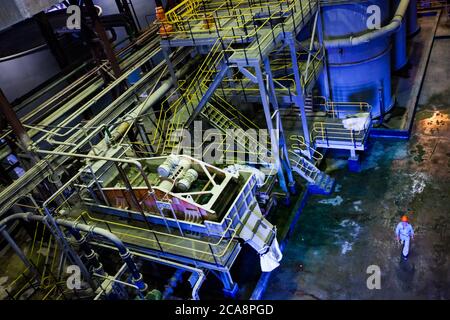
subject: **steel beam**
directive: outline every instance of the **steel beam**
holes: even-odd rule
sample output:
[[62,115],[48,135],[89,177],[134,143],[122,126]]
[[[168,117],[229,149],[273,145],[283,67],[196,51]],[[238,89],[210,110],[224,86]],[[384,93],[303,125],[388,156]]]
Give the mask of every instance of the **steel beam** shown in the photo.
[[308,154],[308,158],[310,159],[312,158],[311,153],[311,147],[309,131],[306,113],[304,104],[304,100],[303,87],[301,81],[300,72],[298,67],[298,63],[296,54],[295,39],[293,35],[290,33],[286,40],[287,40],[289,46],[292,63],[292,67],[294,75],[296,90],[295,100],[298,107],[300,108],[301,114],[302,125],[305,142],[307,146]]
[[0,110],[4,116],[11,127],[13,132],[17,138],[21,147],[24,151],[28,152],[28,148],[32,143],[32,141],[28,135],[28,134],[21,122],[14,111],[12,106],[9,102],[1,89],[0,90]]

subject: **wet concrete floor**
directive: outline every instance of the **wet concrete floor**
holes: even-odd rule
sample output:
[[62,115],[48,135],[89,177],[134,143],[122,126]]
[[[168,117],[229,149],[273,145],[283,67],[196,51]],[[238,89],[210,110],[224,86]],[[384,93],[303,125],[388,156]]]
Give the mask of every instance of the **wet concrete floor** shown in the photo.
[[[293,235],[286,248],[281,266],[273,273],[263,298],[268,299],[450,299],[450,274],[449,270],[450,244],[450,211],[449,207],[450,187],[450,92],[448,54],[450,47],[450,39],[435,40],[421,95],[411,139],[407,141],[390,141],[382,140],[372,141],[362,159],[362,172],[350,173],[347,168],[346,156],[336,155],[327,161],[327,170],[337,181],[337,188],[331,196],[311,196],[297,224]],[[416,232],[416,237],[412,244],[410,256],[406,263],[400,260],[400,248],[395,239],[394,229],[401,215],[411,209],[410,220]],[[381,289],[368,290],[367,283],[368,276],[367,268],[372,265],[379,266],[381,273]]]

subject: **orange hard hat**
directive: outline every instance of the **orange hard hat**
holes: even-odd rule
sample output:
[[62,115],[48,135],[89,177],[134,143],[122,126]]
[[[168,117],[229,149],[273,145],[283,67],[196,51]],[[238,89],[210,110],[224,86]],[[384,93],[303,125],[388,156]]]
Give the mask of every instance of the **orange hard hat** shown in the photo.
[[408,221],[408,217],[405,215],[404,214],[401,218],[402,223],[403,222],[407,222]]

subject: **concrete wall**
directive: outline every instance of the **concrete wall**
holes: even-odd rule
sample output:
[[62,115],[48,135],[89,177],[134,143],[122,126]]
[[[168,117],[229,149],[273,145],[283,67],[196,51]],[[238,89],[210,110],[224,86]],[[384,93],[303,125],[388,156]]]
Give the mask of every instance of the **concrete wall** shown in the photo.
[[[55,59],[49,50],[44,50],[13,60],[0,62],[0,87],[4,92],[9,101],[13,101],[49,79],[60,71]],[[142,28],[144,28],[148,25],[147,21],[153,21],[155,17],[155,0],[132,0]],[[103,15],[106,15],[118,13],[118,9],[114,0],[94,0],[94,3],[100,5],[103,10]],[[124,28],[115,28],[119,41],[126,37],[126,33]],[[3,1],[6,0],[1,0],[0,8],[4,6]],[[44,2],[45,0],[37,2]]]

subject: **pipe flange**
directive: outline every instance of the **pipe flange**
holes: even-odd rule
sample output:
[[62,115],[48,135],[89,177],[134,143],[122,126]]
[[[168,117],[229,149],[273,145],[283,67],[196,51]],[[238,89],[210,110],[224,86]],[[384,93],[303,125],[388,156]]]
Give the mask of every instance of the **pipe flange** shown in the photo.
[[122,253],[124,254],[120,253],[119,254],[122,259],[127,259],[131,257],[131,253],[127,248],[126,252]]
[[91,260],[97,258],[98,256],[93,249],[90,250],[92,251],[88,254],[84,256],[89,260]]
[[104,272],[102,263],[99,262],[99,266],[97,267],[93,267],[93,271],[98,274],[102,274],[102,275],[106,273]]

